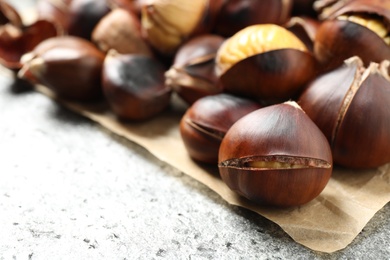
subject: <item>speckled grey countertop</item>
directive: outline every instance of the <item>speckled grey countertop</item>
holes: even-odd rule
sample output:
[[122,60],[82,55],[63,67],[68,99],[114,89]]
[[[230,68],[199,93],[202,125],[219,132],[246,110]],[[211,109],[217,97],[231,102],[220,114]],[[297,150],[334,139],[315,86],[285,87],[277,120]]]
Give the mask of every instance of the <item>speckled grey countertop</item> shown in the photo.
[[[12,79],[9,72],[0,70],[0,259],[390,259],[390,204],[376,214],[355,240],[345,249],[332,254],[314,252],[296,243],[275,224],[250,211],[230,205],[208,188],[168,165],[159,161],[138,145],[113,135],[98,125],[60,106],[41,94],[35,92]],[[22,8],[34,1],[17,1]]]

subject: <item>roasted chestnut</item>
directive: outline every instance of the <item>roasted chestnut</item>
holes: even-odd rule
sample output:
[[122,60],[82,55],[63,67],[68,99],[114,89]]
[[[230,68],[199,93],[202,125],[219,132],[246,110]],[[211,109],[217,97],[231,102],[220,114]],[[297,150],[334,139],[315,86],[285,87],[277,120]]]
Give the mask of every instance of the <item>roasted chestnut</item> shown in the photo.
[[308,51],[303,42],[296,37],[293,33],[280,26],[272,24],[261,24],[247,27],[226,40],[218,50],[216,58],[216,67],[220,82],[225,91],[235,94],[253,98],[265,104],[272,104],[288,100],[294,97],[305,85],[309,81],[316,75],[317,65],[314,56]]
[[132,53],[139,54],[152,55],[150,48],[146,43],[142,36],[141,37],[140,23],[137,17],[133,14],[121,8],[118,8],[113,10],[101,19],[92,32],[92,40],[102,51],[107,52],[111,49],[113,49],[122,54],[128,54]]
[[318,30],[321,24],[318,20],[313,18],[301,16],[293,16],[284,26],[284,27],[296,35],[305,45],[308,50],[313,53],[314,49],[314,43],[316,36]]
[[220,144],[228,129],[239,119],[245,115],[262,107],[257,103],[247,99],[223,93],[215,95],[203,97],[196,101],[192,106],[188,108],[181,120],[180,125],[180,131],[183,142],[190,157],[199,162],[216,164],[218,161],[218,153]]
[[191,0],[149,0],[142,7],[142,13],[141,18],[143,31],[149,43],[159,52],[167,56],[173,55],[177,49],[181,44],[192,36],[202,33],[210,32],[214,24],[214,20],[217,11],[222,4],[222,0],[199,0],[195,1]]
[[259,1],[247,0],[226,0],[217,15],[217,21],[213,32],[221,35],[225,37],[229,37],[241,30],[249,26],[257,24],[276,24],[281,25],[287,22],[291,15],[293,0],[263,0]]
[[18,76],[34,83],[39,83],[44,85],[54,91],[58,96],[69,99],[82,100],[91,100],[101,96],[101,72],[104,59],[104,53],[97,49],[97,47],[88,41],[78,37],[68,36],[49,38],[37,45],[33,51],[22,58],[23,62],[23,66],[19,72]]
[[390,161],[390,112],[389,107],[390,101],[389,62],[385,61],[380,64],[372,63],[368,68],[364,68],[363,63],[359,58],[354,57],[345,61],[342,66],[323,75],[310,83],[299,99],[299,103],[303,109],[325,134],[332,149],[334,163],[345,167],[358,169],[378,167]]
[[260,204],[281,207],[296,206],[304,204],[316,198],[325,187],[331,177],[332,169],[332,154],[326,138],[320,130],[294,101],[262,108],[250,113],[239,120],[229,129],[222,141],[219,152],[219,171],[222,179],[229,188],[248,199]]
[[160,114],[163,110],[167,108],[170,102],[171,93],[171,89],[164,84],[164,75],[165,67],[157,60],[149,56],[136,54],[120,54],[113,50],[108,53],[104,62],[103,71],[103,92],[113,111],[119,118],[130,120],[145,120]]
[[106,0],[72,0],[69,6],[67,30],[70,35],[80,37],[89,40],[91,39],[91,35],[93,30],[99,21],[111,10]]
[[193,104],[195,101],[204,96],[217,94],[222,92],[222,88],[218,84],[218,79],[215,72],[215,60],[216,54],[219,48],[224,41],[223,37],[216,35],[204,35],[195,37],[186,43],[183,44],[176,53],[174,61],[170,68],[165,74],[166,79],[165,83],[169,86],[184,100],[189,104]]
[[41,42],[49,38],[57,36],[59,33],[59,29],[52,22],[45,20],[38,20],[33,23],[27,26],[17,27],[11,24],[7,24],[0,27],[0,63],[4,66],[10,69],[16,70],[20,69],[22,65],[20,61],[21,57],[26,53],[31,51]]
[[371,62],[380,62],[390,58],[390,36],[388,26],[390,22],[390,2],[378,0],[369,1],[365,0],[355,0],[351,1],[337,2],[333,5],[326,7],[320,17],[324,20],[318,30],[314,45],[314,51],[317,58],[326,70],[331,70],[341,65],[344,60],[356,55],[360,57],[366,66]]

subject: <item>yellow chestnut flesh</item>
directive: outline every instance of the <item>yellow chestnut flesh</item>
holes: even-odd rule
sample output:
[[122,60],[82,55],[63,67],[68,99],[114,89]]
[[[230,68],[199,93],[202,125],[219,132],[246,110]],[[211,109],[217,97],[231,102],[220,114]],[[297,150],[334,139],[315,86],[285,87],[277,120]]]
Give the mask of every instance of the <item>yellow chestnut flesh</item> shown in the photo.
[[338,20],[347,20],[363,26],[369,29],[374,32],[386,42],[386,44],[390,45],[390,35],[389,35],[385,25],[379,17],[369,16],[371,15],[359,14],[355,14],[351,15],[342,15],[337,17]]
[[280,26],[272,24],[259,24],[257,25],[249,26],[238,32],[230,38],[226,40],[219,50],[216,59],[218,68],[217,69],[219,74],[222,74],[235,64],[244,59],[251,56],[269,51],[289,48],[304,51],[308,51],[304,43],[292,33]]

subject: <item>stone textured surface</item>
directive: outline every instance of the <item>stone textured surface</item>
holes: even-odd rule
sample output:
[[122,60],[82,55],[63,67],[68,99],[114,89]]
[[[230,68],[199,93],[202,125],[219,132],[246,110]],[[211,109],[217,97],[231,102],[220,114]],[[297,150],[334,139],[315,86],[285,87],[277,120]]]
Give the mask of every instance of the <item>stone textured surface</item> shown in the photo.
[[250,211],[229,205],[208,188],[166,164],[157,160],[140,146],[111,134],[106,130],[58,105],[46,97],[13,80],[9,71],[0,70],[0,259],[390,259],[390,204],[379,211],[347,249],[331,254],[314,252],[296,243],[275,224]]

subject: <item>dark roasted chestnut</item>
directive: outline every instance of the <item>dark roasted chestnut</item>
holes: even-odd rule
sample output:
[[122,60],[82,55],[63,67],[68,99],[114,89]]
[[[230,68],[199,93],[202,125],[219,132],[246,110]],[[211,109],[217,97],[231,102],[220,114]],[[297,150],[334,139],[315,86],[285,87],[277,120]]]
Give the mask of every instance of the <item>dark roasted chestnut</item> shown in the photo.
[[258,103],[247,99],[223,93],[218,95],[207,96],[199,99],[187,110],[180,123],[180,131],[183,142],[191,158],[200,162],[216,164],[218,161],[218,153],[220,144],[228,129],[239,119],[245,115],[261,107]]
[[164,84],[164,75],[165,67],[157,60],[149,56],[133,54],[120,54],[115,51],[110,51],[106,57],[103,68],[103,92],[113,111],[119,118],[130,120],[145,120],[160,114],[163,110],[167,108],[170,102],[171,93],[171,89]]
[[263,0],[259,1],[249,0],[226,0],[218,13],[214,33],[219,34],[225,37],[229,37],[246,27],[257,24],[276,24],[281,25],[287,22],[291,15],[293,0]]
[[341,67],[324,74],[312,82],[303,93],[299,99],[299,103],[303,109],[325,134],[332,149],[334,163],[345,167],[358,169],[378,167],[390,161],[390,111],[388,105],[390,101],[389,62],[385,61],[380,64],[372,63],[368,68],[364,68],[363,63],[358,57],[349,58]]
[[179,96],[189,104],[193,104],[195,101],[204,96],[217,94],[222,92],[222,88],[217,84],[218,80],[215,68],[215,60],[216,54],[219,48],[224,41],[223,37],[216,35],[204,35],[195,37],[180,47],[175,56],[173,64],[165,74],[166,80],[166,84],[172,88]]
[[332,154],[326,138],[320,130],[294,101],[262,108],[250,113],[239,120],[229,129],[222,141],[219,152],[219,171],[223,181],[227,184],[229,188],[241,195],[259,204],[281,207],[296,206],[307,203],[317,197],[325,187],[331,177],[332,169]]
[[344,60],[354,56],[359,56],[367,67],[371,61],[379,63],[384,60],[390,59],[390,37],[388,24],[390,23],[390,1],[372,0],[373,1],[362,0],[355,0],[353,1],[345,1],[337,2],[323,9],[320,17],[324,20],[318,30],[314,45],[314,50],[316,57],[324,68],[328,70],[334,69],[342,64]]

